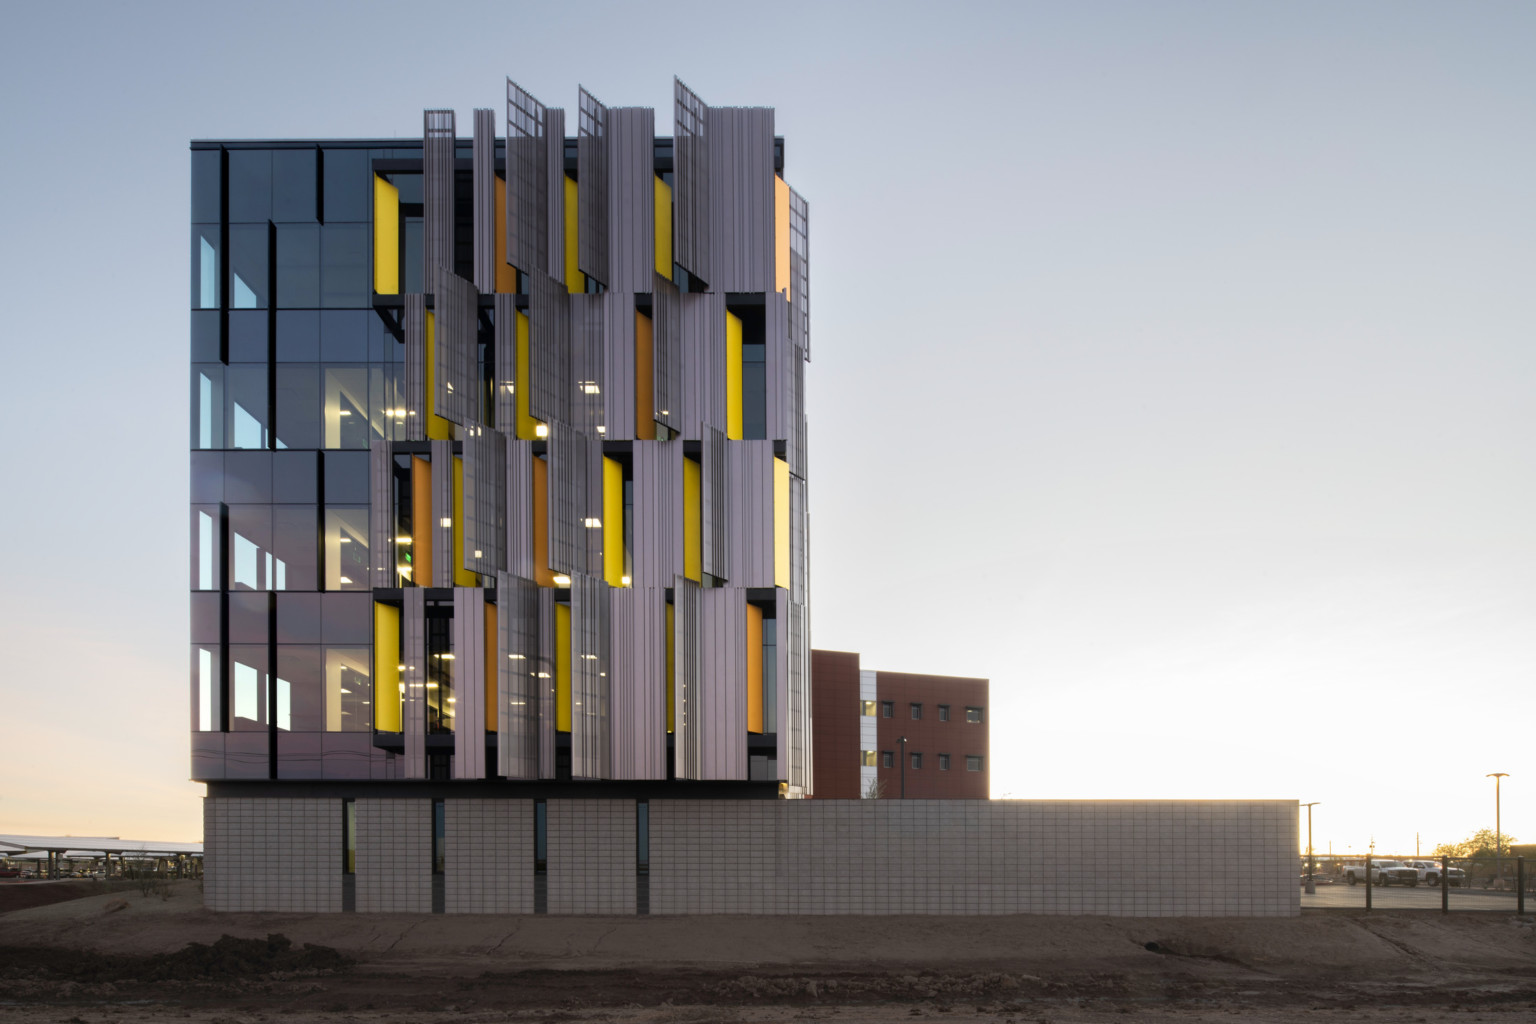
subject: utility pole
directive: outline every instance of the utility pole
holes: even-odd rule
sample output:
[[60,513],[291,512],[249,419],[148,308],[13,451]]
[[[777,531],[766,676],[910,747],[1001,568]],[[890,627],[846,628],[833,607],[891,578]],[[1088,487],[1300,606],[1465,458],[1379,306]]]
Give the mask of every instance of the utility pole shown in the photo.
[[1308,830],[1308,844],[1307,848],[1308,858],[1307,877],[1305,891],[1309,896],[1316,893],[1314,876],[1315,870],[1315,860],[1313,852],[1312,825],[1312,808],[1321,802],[1311,802],[1301,805],[1307,808]]
[[1501,885],[1502,883],[1502,856],[1501,823],[1501,808],[1500,785],[1503,777],[1508,777],[1509,773],[1497,772],[1488,774],[1484,777],[1494,777],[1496,782],[1496,869]]

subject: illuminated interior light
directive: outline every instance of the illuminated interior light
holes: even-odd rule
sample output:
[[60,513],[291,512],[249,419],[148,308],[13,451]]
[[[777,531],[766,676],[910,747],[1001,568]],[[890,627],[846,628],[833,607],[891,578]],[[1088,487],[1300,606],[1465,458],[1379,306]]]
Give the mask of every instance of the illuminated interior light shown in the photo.
[[440,526],[443,528],[451,528],[452,524],[452,520],[451,517],[442,517],[440,520]]
[[587,528],[601,528],[602,524],[601,519],[588,517],[583,520],[584,526]]
[[600,434],[605,434],[606,430],[605,426],[601,425],[596,427],[596,431]]
[[343,576],[340,579],[340,583],[345,585],[349,585],[353,582],[350,578]]
[[439,688],[439,684],[435,682],[430,682],[425,685],[430,689]]
[[544,679],[550,678],[549,674],[545,672],[540,672],[537,674],[537,678]]
[[627,575],[623,575],[621,578],[621,586],[627,587],[631,585],[631,577]]
[[456,656],[452,653],[443,653],[439,656],[444,660],[454,660]]
[[351,543],[351,538],[343,536],[339,538],[339,543]]
[[339,413],[340,416],[350,416],[352,411],[348,410],[340,410]]
[[451,382],[445,382],[446,391],[453,392],[454,388]]
[[535,434],[537,438],[546,438],[548,435],[548,426],[542,423],[535,426]]
[[520,654],[509,654],[509,660],[526,660],[525,656]]
[[561,574],[553,576],[553,580],[557,587],[567,587],[571,585],[571,577]]
[[447,703],[456,703],[456,698],[451,696],[447,698]]
[[340,689],[340,693],[345,694],[349,694],[353,692],[349,689],[344,687]]
[[407,667],[403,664],[397,665],[398,671],[405,671]]
[[474,558],[482,558],[482,551],[478,549],[474,551]]
[[396,543],[408,545],[412,543],[412,538],[403,536],[396,538]]

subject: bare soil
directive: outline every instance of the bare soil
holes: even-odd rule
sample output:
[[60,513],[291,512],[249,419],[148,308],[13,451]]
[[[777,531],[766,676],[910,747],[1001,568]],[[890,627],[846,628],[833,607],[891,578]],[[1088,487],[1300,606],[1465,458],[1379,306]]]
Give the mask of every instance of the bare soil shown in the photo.
[[166,897],[111,892],[0,914],[0,1022],[303,1022],[678,1021],[904,1021],[1089,1022],[1149,1019],[1185,1022],[1536,1021],[1536,924],[1503,913],[1309,912],[1292,919],[1164,919],[1036,917],[586,917],[407,915],[215,914],[203,909],[197,882],[182,882]]

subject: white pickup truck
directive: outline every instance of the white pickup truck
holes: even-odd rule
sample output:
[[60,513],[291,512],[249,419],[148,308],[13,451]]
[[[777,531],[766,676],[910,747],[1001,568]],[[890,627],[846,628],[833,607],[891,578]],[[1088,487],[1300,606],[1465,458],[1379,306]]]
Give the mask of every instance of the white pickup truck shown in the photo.
[[1418,886],[1419,873],[1413,868],[1394,860],[1374,860],[1370,862],[1370,879],[1366,875],[1366,868],[1364,864],[1346,864],[1341,871],[1343,876],[1351,886],[1365,881],[1379,886],[1394,885]]
[[[1408,866],[1413,868],[1417,873],[1420,881],[1427,885],[1438,886],[1441,880],[1441,865],[1439,861],[1419,860],[1408,861]],[[1460,868],[1452,866],[1445,871],[1446,878],[1449,886],[1454,887],[1461,887],[1465,885],[1466,879],[1465,872]]]

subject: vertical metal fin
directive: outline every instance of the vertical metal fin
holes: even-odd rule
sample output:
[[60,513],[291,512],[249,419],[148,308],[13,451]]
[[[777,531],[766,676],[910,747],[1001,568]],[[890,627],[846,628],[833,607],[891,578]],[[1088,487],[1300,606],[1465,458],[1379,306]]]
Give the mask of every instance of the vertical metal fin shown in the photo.
[[434,381],[433,412],[463,427],[481,422],[477,358],[478,296],[475,287],[446,268],[440,267],[428,278],[433,282],[435,323],[434,342]]
[[611,638],[610,643],[611,777],[615,779],[666,779],[666,638],[665,591],[657,586],[610,589]]
[[790,250],[792,323],[792,338],[804,351],[805,360],[810,360],[809,319],[808,219],[808,202],[790,188]]
[[652,108],[628,107],[608,110],[610,197],[609,289],[621,292],[650,292],[656,262],[655,247],[655,116]]
[[495,293],[495,188],[496,184],[495,163],[495,117],[493,109],[477,108],[473,112],[473,151],[472,155],[474,282],[478,292],[489,294]]
[[746,614],[745,589],[737,587],[706,588],[700,592],[701,670],[700,674],[701,778],[713,780],[743,780],[747,779],[746,650]]
[[789,362],[789,434],[787,448],[788,461],[792,473],[802,479],[808,478],[807,435],[808,427],[805,406],[805,359],[803,351],[799,346],[791,346],[791,356]]
[[599,437],[605,434],[604,393],[608,377],[604,364],[606,341],[605,307],[611,295],[577,295],[568,297],[571,318],[573,389],[570,396],[573,412],[571,421],[577,429],[588,436]]
[[532,441],[508,441],[505,445],[505,517],[507,525],[506,544],[506,570],[515,576],[530,579],[534,576],[535,553],[533,547],[533,492]]
[[546,274],[534,273],[529,276],[530,357],[529,412],[533,418],[551,424],[572,424],[571,389],[572,374],[571,343],[571,298],[562,285]]
[[710,264],[710,212],[709,131],[710,111],[707,105],[680,80],[674,78],[674,215],[675,227],[674,260],[702,285],[707,282],[712,271]]
[[410,293],[405,295],[403,303],[405,344],[404,389],[404,403],[406,408],[405,439],[413,441],[425,440],[428,411],[426,389],[425,298],[423,294]]
[[493,296],[494,328],[495,404],[493,422],[496,430],[509,438],[516,437],[516,347],[517,319],[516,296],[504,293]]
[[712,277],[708,278],[712,290],[724,292],[775,292],[774,240],[775,234],[774,109],[712,107],[709,113],[710,200],[719,214],[710,219]]
[[389,588],[396,586],[394,575],[395,544],[394,539],[394,511],[393,462],[391,441],[375,440],[370,443],[369,467],[370,523],[370,587]]
[[611,282],[609,259],[609,162],[608,108],[583,88],[579,89],[578,168],[578,203],[579,241],[577,267],[587,276],[606,286]]
[[731,581],[734,586],[753,588],[774,586],[774,459],[772,441],[748,440],[730,443],[728,463],[730,525],[729,534]]
[[426,779],[425,737],[426,733],[426,687],[427,647],[425,623],[425,590],[421,587],[408,587],[403,590],[402,625],[402,682],[404,686],[403,723],[404,756],[400,776],[409,779]]
[[601,295],[603,386],[599,398],[601,403],[600,424],[605,428],[599,435],[605,440],[630,440],[634,438],[636,421],[635,308],[634,295],[628,291],[611,291]]
[[792,475],[789,480],[790,490],[790,588],[792,600],[803,604],[808,602],[807,572],[808,568],[808,528],[806,494],[806,482]]
[[703,428],[701,469],[702,522],[702,572],[721,580],[731,579],[732,570],[730,556],[731,514],[729,470],[729,450],[724,432],[713,426]]
[[548,265],[542,269],[564,287],[565,283],[566,242],[565,237],[565,121],[563,108],[547,108],[546,113],[546,132],[548,143],[546,148],[548,193],[546,205],[548,212]]
[[726,429],[728,419],[725,380],[725,294],[720,292],[690,293],[680,295],[680,316],[682,341],[683,425],[684,436],[689,439],[702,439],[700,424]]
[[431,581],[417,581],[421,586],[452,587],[454,578],[453,539],[452,519],[454,504],[453,469],[453,442],[445,440],[430,440],[433,521],[431,527],[433,566]]
[[455,266],[454,197],[454,172],[456,131],[454,110],[441,110],[424,111],[423,171],[424,281],[430,285],[435,279],[435,270],[440,267],[451,269]]
[[789,336],[790,326],[790,304],[785,295],[777,293],[766,296],[765,318],[766,406],[766,437],[771,440],[783,440],[787,442],[791,435],[789,423],[790,386],[791,374],[790,358],[793,354]]
[[656,420],[676,433],[681,433],[684,418],[682,339],[680,298],[677,286],[658,273],[653,276],[653,402]]
[[548,442],[548,563],[552,571],[572,576],[589,573],[589,541],[586,534],[601,532],[587,525],[590,510],[588,465],[591,446],[587,439],[567,426],[558,423],[552,426]]
[[485,646],[485,591],[477,587],[455,587],[452,638],[454,661],[455,700],[453,706],[453,723],[455,743],[453,779],[484,779],[486,774]]
[[602,580],[584,574],[572,578],[571,596],[572,664],[572,773],[574,778],[605,779],[610,777],[609,662],[609,585]]
[[[811,792],[812,767],[812,733],[809,654],[810,650],[810,633],[806,605],[792,600],[789,604],[788,643],[789,663],[788,768],[780,767],[780,774],[791,787],[798,787],[807,795]],[[779,636],[783,637],[783,627],[781,623]]]
[[508,573],[497,575],[498,627],[498,774],[509,779],[529,780],[538,778],[539,749],[538,714],[540,692],[538,588],[532,580]]
[[557,698],[555,672],[556,628],[554,588],[538,587],[536,596],[538,620],[538,652],[536,678],[538,686],[538,779],[554,779],[556,774],[556,752]]
[[508,569],[506,554],[507,528],[507,442],[503,435],[489,428],[473,427],[466,431],[463,443],[463,568],[483,575],[493,575]]
[[684,572],[684,551],[682,502],[684,443],[679,441],[637,443],[633,450],[634,465],[633,544],[632,580],[635,587],[665,587]]
[[[552,267],[549,252],[551,221],[548,213],[551,184],[559,185],[558,181],[551,178],[549,156],[550,140],[547,130],[546,107],[508,78],[507,85],[506,219],[507,261],[524,273],[560,273]],[[556,146],[563,146],[563,139],[557,139]]]
[[673,629],[674,664],[674,774],[677,779],[703,779],[701,702],[700,697],[700,586],[696,583],[680,575],[673,580],[674,606]]

